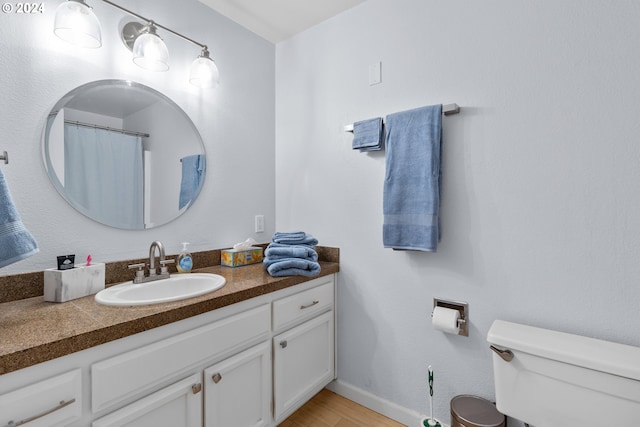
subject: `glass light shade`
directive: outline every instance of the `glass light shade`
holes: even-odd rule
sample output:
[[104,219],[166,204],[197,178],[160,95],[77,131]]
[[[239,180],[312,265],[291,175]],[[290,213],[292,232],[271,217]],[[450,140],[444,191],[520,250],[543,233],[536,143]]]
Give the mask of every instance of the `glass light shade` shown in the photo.
[[151,29],[151,32],[145,33],[136,38],[133,48],[133,61],[139,66],[145,69],[153,71],[167,71],[169,68],[169,54],[166,46],[162,39]]
[[201,55],[192,63],[189,80],[191,84],[201,88],[209,88],[217,86],[219,82],[219,71],[214,61],[206,55]]
[[94,48],[98,48],[102,45],[101,38],[101,29],[100,24],[96,16],[88,5],[82,1],[68,0],[58,6],[55,17],[54,26],[54,33],[61,39],[73,44],[83,47]]

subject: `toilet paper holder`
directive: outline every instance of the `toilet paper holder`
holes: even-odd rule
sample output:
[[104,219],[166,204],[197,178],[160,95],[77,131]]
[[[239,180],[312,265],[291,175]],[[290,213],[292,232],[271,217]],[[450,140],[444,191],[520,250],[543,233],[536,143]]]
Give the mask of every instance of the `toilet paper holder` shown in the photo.
[[[433,308],[440,307],[457,310],[460,314],[457,322],[458,324],[458,335],[464,336],[468,336],[468,322],[469,310],[468,303],[464,302],[448,300],[437,298],[433,298]],[[432,314],[433,317],[433,311]]]

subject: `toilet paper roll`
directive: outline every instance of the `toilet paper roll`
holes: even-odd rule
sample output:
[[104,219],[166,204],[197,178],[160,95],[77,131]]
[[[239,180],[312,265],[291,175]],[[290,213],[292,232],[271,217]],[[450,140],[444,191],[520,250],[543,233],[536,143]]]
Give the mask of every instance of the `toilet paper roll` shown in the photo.
[[460,316],[460,312],[457,310],[439,306],[434,308],[432,315],[432,324],[434,329],[453,334],[459,334],[458,320]]

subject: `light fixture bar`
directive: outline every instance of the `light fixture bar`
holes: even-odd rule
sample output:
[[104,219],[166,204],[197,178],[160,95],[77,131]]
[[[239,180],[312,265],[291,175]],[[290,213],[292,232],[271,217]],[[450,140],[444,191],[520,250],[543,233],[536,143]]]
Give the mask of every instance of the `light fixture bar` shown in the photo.
[[123,11],[140,19],[148,23],[153,23],[157,27],[161,28],[181,38],[201,47],[202,48],[207,49],[207,46],[177,32],[156,22],[130,10],[119,5],[109,0],[101,0],[104,2]]

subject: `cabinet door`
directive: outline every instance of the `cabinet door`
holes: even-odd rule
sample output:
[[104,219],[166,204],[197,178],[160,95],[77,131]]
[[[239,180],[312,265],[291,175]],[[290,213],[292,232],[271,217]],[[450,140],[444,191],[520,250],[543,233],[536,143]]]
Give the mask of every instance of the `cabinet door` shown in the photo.
[[202,426],[202,395],[201,374],[195,374],[183,380],[162,389],[123,408],[93,422],[92,427],[198,427]]
[[205,427],[259,427],[269,425],[271,419],[270,408],[271,398],[270,353],[270,343],[267,341],[229,358],[205,370],[204,374],[205,392]]
[[277,422],[281,421],[334,379],[335,372],[334,363],[334,312],[330,311],[279,335],[274,338],[274,384],[275,418]]

